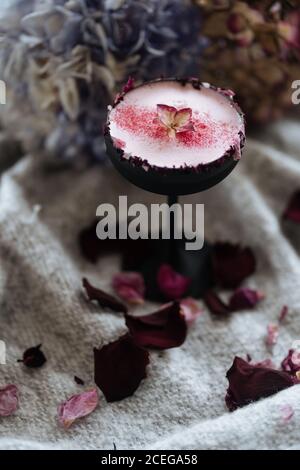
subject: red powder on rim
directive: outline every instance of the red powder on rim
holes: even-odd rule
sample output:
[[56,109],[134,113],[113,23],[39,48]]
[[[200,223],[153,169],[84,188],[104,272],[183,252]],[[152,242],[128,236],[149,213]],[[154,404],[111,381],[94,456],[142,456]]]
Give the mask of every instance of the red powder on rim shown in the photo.
[[[147,108],[124,104],[124,105],[115,108],[114,120],[117,126],[126,131],[131,133],[136,136],[144,137],[165,142],[169,142],[172,138],[168,136],[167,129],[158,118],[156,111]],[[233,127],[226,123],[215,122],[208,115],[199,116],[198,112],[193,114],[192,121],[194,127],[194,131],[177,132],[176,139],[179,144],[186,147],[209,147],[221,140],[229,140],[235,135],[236,131]]]

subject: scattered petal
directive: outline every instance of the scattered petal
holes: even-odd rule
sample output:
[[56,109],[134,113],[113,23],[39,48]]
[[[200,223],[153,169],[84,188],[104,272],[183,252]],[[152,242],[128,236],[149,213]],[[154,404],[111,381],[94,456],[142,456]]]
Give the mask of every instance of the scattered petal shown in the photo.
[[300,190],[296,192],[295,192],[290,199],[288,205],[283,214],[283,219],[288,219],[294,222],[299,223],[300,223]]
[[227,406],[229,411],[233,411],[239,407],[242,407],[250,403],[270,396],[295,384],[295,380],[288,373],[260,366],[251,365],[239,357],[235,357],[233,364],[226,374],[229,384],[225,400]]
[[158,272],[157,277],[157,281],[159,289],[166,298],[166,299],[171,300],[181,298],[186,292],[191,282],[191,279],[182,275],[174,270],[169,264],[162,264]]
[[149,363],[149,353],[144,349],[137,345],[129,334],[125,335],[113,342],[104,346],[100,349],[94,349],[95,382],[105,396],[108,402],[118,401],[130,396],[136,391],[139,386],[142,379],[146,378],[146,367]]
[[125,93],[126,93],[133,89],[134,87],[134,85],[135,81],[133,77],[129,77],[127,82],[124,86],[122,91]]
[[107,308],[113,311],[118,312],[127,313],[127,307],[117,300],[114,296],[110,295],[99,289],[92,286],[85,277],[83,280],[83,287],[85,288],[88,298],[92,301],[94,300],[98,302],[99,306],[103,308]]
[[18,362],[21,362],[26,366],[30,368],[38,368],[43,366],[47,360],[44,354],[40,349],[42,345],[40,343],[38,346],[30,348],[25,351],[23,355],[23,359],[22,360],[18,360]]
[[95,388],[88,391],[78,394],[72,396],[67,400],[60,404],[58,408],[58,419],[61,425],[66,429],[67,429],[77,420],[86,416],[90,414],[94,411],[98,404],[99,400],[97,389]]
[[259,301],[264,298],[264,294],[259,291],[254,290],[247,288],[238,288],[232,295],[229,301],[229,307],[231,311],[237,311],[247,309],[253,309]]
[[282,308],[282,309],[279,316],[279,323],[283,323],[285,320],[288,314],[288,308],[285,304]]
[[271,347],[275,345],[277,342],[277,341],[279,334],[279,329],[278,325],[274,324],[269,324],[267,327],[267,331],[266,342],[267,346]]
[[0,388],[0,416],[3,417],[12,415],[17,409],[19,404],[19,394],[18,389],[15,385],[11,384],[7,385],[7,386]]
[[189,298],[182,299],[180,302],[181,311],[184,317],[186,322],[188,325],[193,323],[196,319],[199,316],[203,313],[203,309],[201,308],[196,300],[188,297]]
[[132,304],[144,304],[145,287],[144,278],[140,273],[136,272],[124,272],[116,274],[113,278],[112,284],[115,291],[122,299]]
[[75,375],[74,378],[75,383],[79,385],[82,385],[82,387],[85,383],[82,379]]
[[280,408],[281,416],[283,423],[286,424],[291,420],[294,415],[294,410],[291,406],[287,404],[288,405],[284,405]]
[[137,317],[126,315],[125,318],[126,324],[134,340],[139,346],[143,347],[159,349],[166,349],[178,347],[185,341],[187,333],[187,325],[184,316],[181,311],[180,303],[175,301],[162,306],[158,311],[148,315]]
[[248,247],[243,248],[237,245],[225,242],[223,243],[215,243],[213,250],[212,259],[214,278],[216,283],[225,288],[236,288],[241,284],[243,280],[255,272],[256,266],[256,261],[252,249]]
[[295,374],[299,371],[300,371],[300,352],[299,350],[289,349],[288,354],[284,359],[281,364],[282,370],[283,370],[290,373],[294,375]]
[[273,369],[275,369],[275,366],[271,359],[266,359],[259,362],[252,364],[253,365],[257,367],[263,367]]
[[210,290],[205,293],[205,294],[203,299],[210,312],[217,315],[226,315],[230,313],[230,311],[229,306],[225,304],[222,300],[214,291]]

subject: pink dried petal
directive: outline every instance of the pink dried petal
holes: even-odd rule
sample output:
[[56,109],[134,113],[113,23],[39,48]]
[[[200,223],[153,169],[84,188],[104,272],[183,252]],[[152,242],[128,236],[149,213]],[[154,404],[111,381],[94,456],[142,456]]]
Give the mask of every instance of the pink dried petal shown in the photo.
[[237,288],[243,281],[243,280],[255,272],[256,266],[256,262],[254,254],[251,248],[247,247],[243,248],[238,245],[234,245],[227,242],[223,242],[219,243],[216,243],[213,248],[212,259],[214,279],[217,284],[225,288]]
[[296,374],[300,369],[300,352],[299,350],[289,349],[288,354],[284,359],[281,364],[281,366],[283,370],[292,374]]
[[162,306],[159,310],[151,314],[137,317],[126,315],[125,318],[126,325],[136,344],[142,347],[158,349],[162,350],[181,346],[185,341],[187,334],[187,324],[181,309],[180,303],[175,301]]
[[229,411],[233,411],[239,407],[242,407],[259,399],[268,397],[297,383],[288,373],[264,367],[251,365],[239,357],[235,357],[234,361],[226,376],[229,382],[229,386],[226,393],[225,401]]
[[299,191],[295,192],[290,199],[288,205],[285,210],[283,214],[283,219],[288,219],[294,222],[299,223],[300,223],[300,189]]
[[139,273],[135,272],[124,272],[116,274],[113,278],[112,284],[115,291],[122,299],[132,304],[142,304],[144,301],[145,289],[145,285],[143,276]]
[[7,386],[0,388],[0,416],[4,417],[12,415],[17,409],[19,404],[19,395],[17,386],[16,386],[12,384],[7,385]]
[[285,304],[285,306],[283,306],[279,316],[279,323],[285,322],[284,321],[286,318],[288,314],[288,308]]
[[238,288],[232,295],[229,302],[229,306],[232,311],[236,311],[246,309],[251,309],[255,307],[258,302],[264,298],[264,294],[262,292],[254,290],[247,288]]
[[181,311],[184,317],[187,324],[191,324],[195,321],[197,317],[203,313],[203,309],[201,308],[196,300],[192,298],[185,298],[180,301],[180,305]]
[[129,77],[126,84],[123,87],[123,93],[126,93],[130,91],[134,88],[134,85],[135,81],[133,77]]
[[190,278],[186,277],[175,271],[173,269],[169,264],[163,264],[159,269],[157,276],[157,281],[159,289],[166,299],[171,300],[181,298],[186,292],[191,282]]
[[61,425],[66,429],[68,428],[77,420],[88,415],[94,411],[98,404],[99,399],[97,389],[94,388],[88,391],[72,396],[67,400],[60,404],[58,408],[58,419]]
[[230,313],[230,311],[229,306],[225,304],[222,300],[214,291],[210,290],[205,294],[203,299],[206,305],[209,309],[211,313],[218,315],[226,315]]
[[167,129],[169,136],[174,137],[176,136],[176,133],[182,133],[188,131],[193,131],[194,127],[191,119],[192,117],[192,108],[184,108],[179,110],[175,107],[162,104],[157,104],[157,110],[158,118],[160,121]]
[[278,337],[279,333],[279,329],[278,325],[274,324],[269,324],[267,327],[267,331],[266,342],[267,346],[274,346],[277,342]]
[[283,405],[280,409],[281,417],[284,424],[286,424],[291,420],[294,415],[294,410],[291,406],[291,405],[286,404],[288,405]]
[[192,113],[192,109],[190,108],[182,108],[184,109],[177,110],[175,115],[174,122],[175,127],[179,130],[179,129],[184,127],[191,123]]
[[177,110],[175,107],[162,104],[158,104],[157,107],[157,111],[158,117],[162,124],[163,124],[167,127],[171,127],[174,122]]

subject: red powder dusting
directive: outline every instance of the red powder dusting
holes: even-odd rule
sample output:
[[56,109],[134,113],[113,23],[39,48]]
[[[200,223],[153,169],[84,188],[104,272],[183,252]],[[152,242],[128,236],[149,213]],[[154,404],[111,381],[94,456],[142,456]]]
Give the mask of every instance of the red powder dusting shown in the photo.
[[[156,111],[147,108],[124,104],[115,109],[114,120],[117,126],[137,136],[143,136],[152,139],[167,142],[173,138],[168,136],[167,129],[158,119]],[[188,147],[209,147],[221,140],[231,140],[237,131],[231,126],[225,123],[215,122],[205,115],[200,117],[198,113],[194,113],[192,120],[194,127],[194,131],[181,132],[176,134],[176,140],[182,145]]]

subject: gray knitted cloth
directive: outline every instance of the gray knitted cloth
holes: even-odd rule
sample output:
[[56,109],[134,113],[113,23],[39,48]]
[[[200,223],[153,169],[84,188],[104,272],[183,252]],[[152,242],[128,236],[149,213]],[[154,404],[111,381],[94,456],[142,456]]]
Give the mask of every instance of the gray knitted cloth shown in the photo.
[[[213,318],[206,309],[190,329],[187,340],[182,347],[162,352],[152,352],[147,378],[132,397],[109,405],[100,393],[100,405],[95,412],[65,432],[56,422],[57,405],[71,395],[83,390],[74,383],[74,374],[86,380],[86,387],[93,385],[93,347],[115,339],[126,330],[122,316],[105,312],[95,306],[88,304],[82,294],[81,279],[84,275],[106,291],[111,291],[111,275],[119,270],[117,257],[102,258],[94,267],[80,256],[77,239],[78,232],[93,220],[98,205],[102,202],[116,202],[119,194],[128,194],[130,202],[146,202],[163,200],[131,186],[111,169],[94,168],[84,171],[47,172],[36,159],[26,157],[3,175],[0,188],[0,337],[7,344],[7,364],[0,366],[0,386],[13,382],[20,388],[20,408],[12,417],[0,418],[0,449],[38,449],[55,448],[112,449],[114,442],[118,449],[282,449],[300,447],[300,387],[296,386],[229,414],[223,401],[228,384],[225,375],[236,354],[244,357],[248,352],[256,362],[271,356],[278,366],[294,341],[300,338],[300,226],[282,225],[280,216],[291,194],[300,187],[299,123],[286,122],[272,127],[264,136],[264,142],[249,140],[243,159],[231,176],[218,186],[202,194],[182,199],[205,203],[206,237],[211,240],[228,240],[253,247],[259,265],[256,274],[245,281],[245,285],[263,290],[267,298],[252,311],[238,312],[222,320]],[[30,371],[16,361],[26,348],[43,342],[43,350],[49,360],[43,368]],[[289,305],[290,312],[286,322],[280,329],[279,339],[272,352],[265,345],[266,325],[277,320],[283,304]],[[282,409],[286,404],[294,408],[294,416],[287,424],[282,417]],[[145,305],[140,312],[149,311],[155,306]]]

